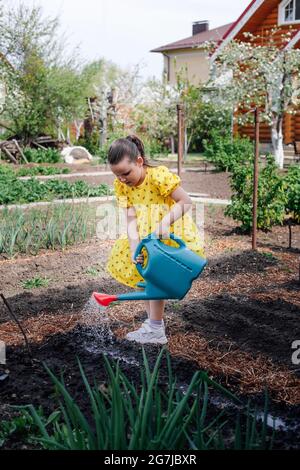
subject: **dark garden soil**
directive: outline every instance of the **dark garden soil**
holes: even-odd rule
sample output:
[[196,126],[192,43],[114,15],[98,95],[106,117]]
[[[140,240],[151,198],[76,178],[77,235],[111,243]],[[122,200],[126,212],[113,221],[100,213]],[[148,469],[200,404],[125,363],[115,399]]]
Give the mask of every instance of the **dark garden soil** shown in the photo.
[[[44,367],[45,364],[58,376],[63,373],[64,381],[66,386],[86,416],[90,417],[90,410],[87,394],[80,377],[77,360],[79,359],[91,384],[96,377],[97,384],[105,387],[107,383],[107,376],[104,365],[103,352],[110,359],[119,359],[123,371],[138,387],[140,383],[140,369],[143,363],[141,348],[133,343],[116,339],[112,340],[108,332],[101,332],[101,340],[97,335],[97,331],[79,325],[70,332],[63,334],[57,334],[47,338],[43,344],[32,346],[32,352],[35,358],[35,363],[31,364],[24,347],[8,347],[8,358],[9,377],[0,387],[0,419],[7,420],[17,413],[6,405],[23,405],[31,403],[37,407],[42,406],[46,415],[57,408],[52,381]],[[279,406],[275,403],[270,406],[269,420],[279,417],[274,445],[275,449],[298,449],[300,433],[299,423],[300,409],[282,404]],[[228,415],[228,423],[224,431],[225,437],[235,425],[236,406],[211,388],[211,400],[209,405],[207,419],[212,419],[222,409],[226,408]],[[177,378],[177,386],[186,386],[198,368],[197,363],[179,358],[174,356],[171,361],[173,373]],[[5,448],[31,448],[32,444],[28,446],[22,442],[22,436],[15,435],[6,442]],[[154,366],[160,348],[156,346],[146,346],[145,350],[150,366]],[[160,375],[160,380],[162,385],[168,381],[168,372],[165,357],[163,357]],[[264,400],[262,393],[252,397],[252,403],[263,409]],[[247,397],[241,397],[245,405]],[[222,377],[217,377],[218,382],[222,382]]]
[[[233,231],[234,223],[223,217],[221,208],[206,208],[206,251],[209,264],[202,277],[197,280],[183,301],[167,301],[166,314],[167,333],[174,372],[180,384],[186,385],[197,368],[206,370],[210,376],[240,396],[245,403],[249,397],[263,409],[264,387],[268,388],[270,396],[270,414],[284,420],[275,441],[276,448],[298,448],[300,440],[300,367],[292,364],[292,343],[300,338],[300,285],[297,281],[299,261],[298,229],[295,229],[294,250],[287,250],[287,230],[281,226],[266,234],[259,233],[259,252],[250,252],[250,239]],[[83,409],[87,408],[87,398],[81,382],[77,362],[79,356],[89,379],[95,377],[100,384],[106,381],[103,358],[103,352],[113,359],[120,359],[120,364],[131,380],[138,381],[142,359],[140,347],[123,339],[126,332],[138,325],[145,317],[143,306],[140,302],[125,302],[113,305],[105,311],[89,314],[91,293],[95,290],[107,293],[120,293],[128,290],[109,277],[104,268],[112,242],[93,240],[62,252],[46,252],[34,257],[0,261],[0,278],[1,290],[25,329],[36,361],[31,365],[19,330],[10,318],[4,305],[0,303],[0,340],[7,342],[7,364],[0,369],[0,375],[6,371],[8,377],[0,382],[0,419],[7,419],[15,413],[9,406],[30,403],[43,406],[47,413],[55,408],[52,383],[42,364],[44,362],[57,373],[63,369],[66,383]],[[28,291],[23,288],[22,282],[36,276],[49,278],[49,286]],[[146,352],[152,365],[160,348],[147,345]],[[6,448],[21,448],[24,443],[21,438],[6,442]],[[211,406],[212,414],[216,412],[216,406],[225,406],[219,396]],[[166,377],[166,365],[163,361],[161,381]],[[103,326],[101,315],[105,315],[107,328]]]

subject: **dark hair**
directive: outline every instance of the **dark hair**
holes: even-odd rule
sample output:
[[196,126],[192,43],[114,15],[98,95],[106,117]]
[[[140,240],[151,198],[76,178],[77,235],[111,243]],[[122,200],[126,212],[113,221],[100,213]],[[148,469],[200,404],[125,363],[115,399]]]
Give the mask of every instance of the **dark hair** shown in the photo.
[[152,167],[153,165],[145,155],[145,151],[143,142],[135,135],[130,135],[125,138],[121,138],[114,141],[111,145],[108,152],[108,162],[112,165],[118,164],[125,156],[128,156],[131,161],[135,162],[138,156],[143,157],[144,165]]

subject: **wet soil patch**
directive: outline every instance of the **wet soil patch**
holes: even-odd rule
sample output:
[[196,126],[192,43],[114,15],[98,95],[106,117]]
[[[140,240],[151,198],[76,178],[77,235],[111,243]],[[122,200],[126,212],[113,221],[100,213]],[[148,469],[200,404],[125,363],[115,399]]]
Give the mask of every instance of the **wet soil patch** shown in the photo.
[[[66,385],[72,389],[75,398],[82,402],[83,388],[79,378],[80,374],[77,359],[80,360],[89,379],[95,378],[100,382],[106,382],[106,378],[103,356],[105,354],[115,360],[119,359],[123,370],[133,382],[138,382],[140,375],[140,365],[143,364],[142,349],[138,344],[114,338],[109,329],[82,325],[77,325],[73,330],[67,333],[62,333],[46,337],[42,344],[31,344],[32,355],[37,362],[32,366],[24,346],[8,346],[7,351],[7,363],[5,368],[9,370],[9,378],[4,381],[0,389],[1,403],[8,399],[11,404],[23,404],[27,403],[40,404],[47,408],[51,407],[51,397],[49,401],[49,394],[53,388],[52,383],[42,363],[46,364],[55,374],[63,373]],[[179,375],[179,379],[185,383],[189,381],[193,374],[198,369],[197,364],[189,363],[189,367],[186,367],[188,361],[178,358],[172,358],[173,372]],[[145,345],[145,349],[150,366],[154,365],[161,348],[161,346]],[[163,359],[161,381],[167,381],[167,364]]]
[[[9,407],[9,405],[24,405],[32,403],[37,407],[42,406],[46,414],[51,412],[58,407],[54,391],[54,385],[43,364],[46,364],[59,378],[63,373],[64,383],[84,413],[89,417],[89,406],[88,395],[82,381],[77,361],[79,359],[84,368],[87,377],[92,385],[95,379],[98,384],[107,384],[107,376],[104,363],[103,354],[107,355],[110,361],[119,359],[122,369],[133,383],[140,384],[140,370],[143,363],[142,348],[134,343],[113,338],[110,330],[103,328],[92,328],[78,324],[71,332],[53,335],[46,338],[42,344],[32,344],[31,348],[34,359],[34,365],[32,365],[24,347],[20,346],[7,348],[7,362],[5,369],[8,373],[8,378],[0,383],[0,420],[9,420],[16,415],[16,410]],[[173,358],[172,363],[174,374],[178,375],[180,383],[188,383],[194,372],[198,369],[196,364],[189,363],[179,358]],[[157,346],[146,346],[145,349],[150,366],[154,366],[161,348]],[[160,380],[164,385],[168,380],[167,362],[164,355],[162,362]],[[22,444],[14,439],[10,442],[6,442],[5,448],[20,448]],[[0,366],[0,375],[4,372],[4,366]]]
[[[78,325],[73,331],[48,337],[43,344],[31,346],[36,362],[32,367],[23,347],[8,347],[7,356],[8,361],[6,367],[9,371],[9,378],[0,385],[0,419],[8,419],[15,415],[15,411],[10,409],[8,405],[22,405],[31,403],[37,406],[42,406],[46,414],[57,408],[57,403],[54,398],[54,386],[42,363],[44,362],[56,375],[63,373],[65,384],[84,413],[89,417],[89,408],[87,394],[81,379],[77,361],[77,356],[80,360],[91,384],[96,379],[97,384],[107,384],[107,378],[103,357],[103,352],[111,359],[119,359],[121,368],[132,382],[138,385],[140,381],[140,372],[143,361],[141,347],[133,343],[112,338],[110,331]],[[297,448],[299,441],[300,431],[296,421],[300,414],[299,408],[276,404],[274,408],[269,411],[284,418],[284,422],[288,429],[280,429],[275,442],[275,448]],[[198,368],[197,364],[180,358],[171,357],[172,370],[177,379],[178,385],[185,386],[189,383],[194,373]],[[225,399],[220,398],[212,391],[211,395],[212,401],[209,407],[209,417],[215,417],[217,412],[226,407],[231,415],[228,426],[233,430],[235,423],[236,407]],[[161,347],[147,345],[145,349],[151,369],[155,363]],[[165,384],[168,380],[168,373],[167,362],[164,355],[162,362],[160,376],[160,383]],[[6,448],[20,448],[23,443],[15,440],[6,443]],[[260,406],[263,402],[262,396],[252,397],[252,400],[257,402]],[[246,396],[242,401],[246,404]]]
[[[100,278],[99,280],[93,280],[87,281],[78,285],[67,285],[60,289],[40,289],[36,292],[32,291],[19,294],[8,298],[9,303],[20,321],[22,320],[36,316],[44,312],[48,314],[55,314],[68,313],[72,314],[81,312],[85,304],[90,298],[94,291],[100,291],[109,294],[118,294],[132,290],[124,286],[111,279]],[[0,307],[0,324],[9,320],[8,311],[1,300]]]

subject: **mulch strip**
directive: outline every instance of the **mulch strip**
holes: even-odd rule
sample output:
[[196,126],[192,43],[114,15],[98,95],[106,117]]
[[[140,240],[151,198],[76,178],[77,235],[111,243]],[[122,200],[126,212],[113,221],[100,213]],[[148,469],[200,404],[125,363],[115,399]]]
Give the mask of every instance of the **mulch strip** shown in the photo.
[[[241,392],[252,394],[260,392],[266,387],[271,391],[276,401],[283,401],[291,405],[300,404],[300,380],[287,367],[275,365],[269,358],[262,355],[252,355],[240,349],[235,343],[222,339],[222,351],[212,346],[212,341],[199,333],[184,331],[184,321],[171,313],[174,306],[170,301],[167,305],[166,314],[166,321],[170,338],[169,343],[169,349],[172,355],[197,362],[200,368],[207,370],[214,375],[222,375],[227,380],[232,379],[237,383]],[[300,307],[300,300],[299,291],[296,286],[296,276],[298,272],[298,259],[296,254],[278,251],[267,250],[258,250],[262,253],[270,252],[277,259],[277,263],[267,263],[265,267],[258,272],[248,272],[224,273],[224,277],[216,275],[204,276],[194,282],[193,286],[184,301],[206,299],[220,294],[241,295],[247,294],[251,298],[264,301],[281,299]],[[49,336],[72,330],[79,323],[86,323],[86,318],[79,313],[68,314],[57,312],[53,315],[49,314],[42,314],[32,318],[23,319],[22,325],[28,335],[29,341],[33,343],[41,343]],[[140,326],[141,318],[146,316],[142,302],[122,302],[118,304],[112,304],[107,311],[102,314],[108,318],[115,335],[122,339],[128,331]],[[249,244],[245,241],[228,239],[214,240],[208,250],[207,254],[216,256],[225,252],[233,256],[238,248],[241,252],[249,249]],[[0,325],[0,338],[9,345],[18,345],[23,343],[23,338],[17,326],[13,322],[9,321]],[[101,311],[93,318],[89,317],[89,324],[96,324],[101,320]]]

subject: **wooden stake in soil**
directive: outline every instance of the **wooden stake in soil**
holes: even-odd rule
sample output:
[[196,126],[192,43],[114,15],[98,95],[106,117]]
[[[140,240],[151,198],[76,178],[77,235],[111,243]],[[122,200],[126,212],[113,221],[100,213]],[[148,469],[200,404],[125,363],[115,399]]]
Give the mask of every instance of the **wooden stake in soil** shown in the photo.
[[33,357],[26,334],[19,321],[13,312],[7,300],[2,293],[0,295],[4,303],[8,310],[11,317],[15,322],[19,328],[24,338],[26,346],[31,362],[32,362]]
[[178,103],[177,107],[178,127],[178,174],[179,178],[181,176],[182,166],[183,155],[184,145],[184,140],[183,119],[183,105]]
[[260,109],[256,108],[255,113],[255,148],[254,167],[254,171],[253,194],[253,210],[252,233],[252,249],[255,250],[257,249],[257,212],[258,190],[258,178],[259,146],[259,126],[260,122],[259,115],[259,110]]

